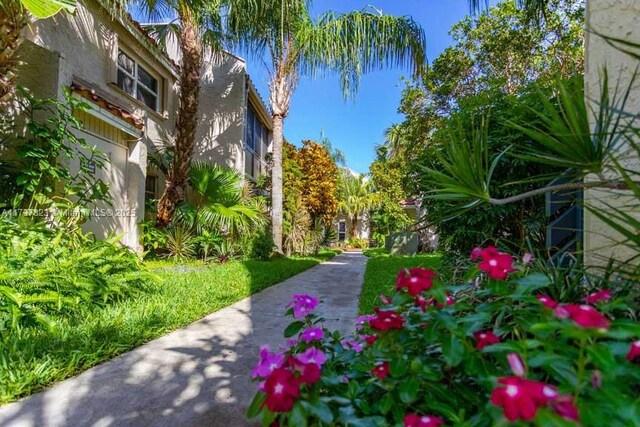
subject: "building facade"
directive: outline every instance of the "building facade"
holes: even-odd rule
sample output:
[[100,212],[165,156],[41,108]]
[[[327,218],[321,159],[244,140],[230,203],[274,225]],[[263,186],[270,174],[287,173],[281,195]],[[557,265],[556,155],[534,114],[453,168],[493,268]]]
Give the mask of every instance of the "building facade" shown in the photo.
[[[99,205],[83,228],[101,238],[111,234],[121,235],[123,244],[139,250],[139,224],[145,217],[145,199],[160,197],[164,188],[164,175],[149,165],[148,155],[167,146],[173,134],[178,106],[179,53],[169,46],[166,51],[136,22],[127,15],[113,17],[99,0],[79,1],[75,15],[59,14],[51,18],[37,21],[27,29],[21,52],[22,63],[17,80],[39,98],[55,97],[63,100],[65,87],[71,89],[73,95],[89,103],[92,110],[77,113],[85,128],[73,131],[107,155],[108,161],[105,167],[94,172],[109,185],[113,202],[109,205]],[[245,60],[226,53],[217,58],[207,58],[202,73],[202,83],[194,160],[200,160],[227,166],[246,173],[250,180],[258,177],[265,169],[264,157],[269,148],[271,137],[271,122],[269,113],[248,76]]]

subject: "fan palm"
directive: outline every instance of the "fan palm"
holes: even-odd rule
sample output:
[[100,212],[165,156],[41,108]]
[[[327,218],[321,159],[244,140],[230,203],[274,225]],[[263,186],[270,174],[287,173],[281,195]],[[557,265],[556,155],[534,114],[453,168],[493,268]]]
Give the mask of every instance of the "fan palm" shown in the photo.
[[264,224],[264,216],[258,208],[243,198],[242,182],[244,178],[235,170],[203,162],[195,162],[190,165],[189,176],[189,184],[194,193],[191,201],[183,203],[177,208],[176,219],[180,222],[199,231],[206,229],[218,230],[233,236],[253,226]]
[[355,237],[355,232],[358,225],[359,218],[365,214],[378,207],[380,203],[380,196],[375,192],[371,183],[364,175],[354,175],[347,170],[343,175],[340,185],[340,191],[341,199],[338,207],[339,211],[349,216],[351,220],[351,237]]
[[[372,9],[343,14],[325,13],[316,20],[312,19],[309,12],[312,2],[308,0],[274,0],[270,1],[238,0],[231,5],[229,28],[242,46],[261,57],[265,57],[270,79],[269,87],[270,93],[269,101],[273,120],[272,171],[272,221],[274,242],[278,250],[282,251],[282,223],[283,217],[282,164],[283,124],[289,112],[291,98],[301,77],[330,73],[339,75],[343,93],[347,96],[356,92],[360,75],[385,66],[410,66],[415,74],[419,73],[425,62],[425,39],[423,29],[411,18],[389,16]],[[242,10],[233,12],[234,7]]]

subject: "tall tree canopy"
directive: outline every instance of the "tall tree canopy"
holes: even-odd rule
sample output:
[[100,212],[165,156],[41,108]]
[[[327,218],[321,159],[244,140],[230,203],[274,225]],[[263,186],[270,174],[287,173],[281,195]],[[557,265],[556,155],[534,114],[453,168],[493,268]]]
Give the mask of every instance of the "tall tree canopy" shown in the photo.
[[[386,143],[379,149],[378,167],[388,169],[403,167],[405,193],[426,196],[432,188],[424,179],[424,168],[442,168],[439,158],[444,143],[452,138],[469,139],[479,130],[488,141],[490,161],[509,146],[530,144],[530,138],[508,126],[506,122],[529,122],[536,118],[527,108],[539,108],[536,97],[530,94],[542,89],[551,98],[554,93],[549,89],[556,79],[567,79],[583,73],[583,15],[582,2],[575,0],[555,0],[548,3],[545,18],[532,26],[530,16],[512,1],[502,2],[477,18],[465,18],[452,28],[453,45],[436,58],[420,79],[406,82],[399,109],[406,119],[388,130]],[[538,237],[543,230],[544,220],[540,198],[529,201],[507,207],[496,207],[463,212],[444,201],[425,200],[428,220],[437,224],[443,243],[453,249],[466,250],[468,245],[480,244],[491,235],[522,243],[534,233]],[[524,178],[533,173],[551,173],[550,169],[511,158],[501,163],[494,173],[495,193],[501,196],[508,196],[525,189],[522,185],[506,185]],[[442,215],[461,214],[455,219],[440,221]]]
[[311,0],[281,0],[265,1],[245,0],[236,2],[231,7],[244,13],[230,13],[230,29],[240,43],[250,51],[265,59],[270,77],[270,94],[269,101],[274,121],[272,187],[272,221],[274,241],[278,249],[282,249],[282,162],[283,122],[288,114],[292,95],[300,78],[306,76],[315,77],[330,73],[339,75],[343,92],[347,96],[357,90],[359,79],[362,74],[386,66],[408,66],[415,74],[419,74],[425,62],[425,36],[420,26],[410,18],[385,15],[376,10],[363,10],[344,14],[326,13],[314,20],[310,17]]

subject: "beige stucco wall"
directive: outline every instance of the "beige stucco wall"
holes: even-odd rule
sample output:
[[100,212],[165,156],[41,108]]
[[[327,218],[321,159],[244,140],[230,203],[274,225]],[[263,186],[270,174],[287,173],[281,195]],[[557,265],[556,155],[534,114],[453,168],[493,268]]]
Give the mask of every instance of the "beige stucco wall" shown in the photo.
[[[144,217],[144,189],[147,161],[147,152],[160,141],[163,135],[172,133],[175,121],[176,101],[176,73],[169,62],[140,34],[110,17],[95,0],[80,1],[74,15],[60,14],[48,19],[36,21],[25,32],[25,40],[21,58],[24,62],[19,72],[19,83],[28,87],[38,96],[57,96],[63,99],[63,88],[71,85],[73,76],[79,77],[105,92],[116,102],[144,121],[144,132],[141,139],[129,141],[126,172],[126,188],[112,185],[111,192],[126,193],[126,206],[113,206],[114,210],[134,213],[125,221],[124,230],[104,230],[104,234],[110,231],[124,235],[123,243],[138,250],[139,232],[138,224]],[[116,61],[118,46],[156,77],[161,85],[160,94],[161,107],[157,113],[119,89],[114,83],[116,79]]]
[[[638,61],[608,45],[602,37],[587,31],[585,91],[588,100],[598,99],[600,94],[603,69],[607,69],[609,78],[610,92],[614,91],[617,84],[622,89],[626,89],[638,64]],[[635,42],[640,44],[640,0],[587,0],[587,28],[602,34]],[[621,260],[626,260],[635,254],[620,244],[621,236],[588,211],[585,213],[584,234],[585,260],[588,264],[601,264],[611,256]],[[628,193],[596,190],[587,190],[585,194],[585,203],[590,206],[603,208],[603,202],[619,207],[631,207],[635,205],[635,214],[638,215],[637,208],[638,201],[629,197]],[[640,79],[636,79],[626,106],[627,112],[640,113]],[[627,152],[624,156],[628,165],[637,170],[640,166],[639,159]]]
[[342,213],[338,213],[333,221],[333,227],[337,234],[339,229],[338,226],[339,222],[343,220],[346,222],[347,231],[346,240],[352,237],[354,237],[368,240],[370,237],[370,218],[368,213],[359,216],[356,225],[355,232],[354,234],[353,229],[352,218],[348,215]]

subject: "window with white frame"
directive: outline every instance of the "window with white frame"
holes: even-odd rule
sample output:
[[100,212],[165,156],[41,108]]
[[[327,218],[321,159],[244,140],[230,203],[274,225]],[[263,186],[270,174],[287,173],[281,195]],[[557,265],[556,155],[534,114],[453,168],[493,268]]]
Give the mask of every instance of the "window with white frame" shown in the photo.
[[117,64],[117,86],[155,111],[159,110],[159,87],[158,80],[149,72],[132,59],[132,58],[121,50],[119,50]]

